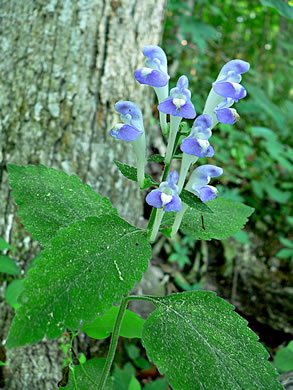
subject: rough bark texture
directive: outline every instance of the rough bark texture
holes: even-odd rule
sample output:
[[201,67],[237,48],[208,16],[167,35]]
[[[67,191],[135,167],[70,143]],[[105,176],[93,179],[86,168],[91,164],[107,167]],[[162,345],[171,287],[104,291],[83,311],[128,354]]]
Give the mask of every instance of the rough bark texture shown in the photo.
[[[146,119],[151,117],[151,88],[138,86],[133,76],[133,71],[143,64],[142,47],[146,44],[159,44],[167,0],[117,0],[26,0],[21,2],[14,0],[2,0],[0,20],[1,59],[0,68],[0,202],[1,206],[0,223],[0,236],[18,247],[14,257],[24,268],[37,250],[37,245],[24,230],[19,219],[9,191],[6,167],[8,163],[25,164],[45,164],[77,175],[103,196],[108,196],[122,215],[132,222],[137,221],[142,209],[142,199],[136,185],[125,181],[112,162],[113,158],[132,164],[135,158],[129,144],[110,139],[109,130],[119,119],[114,110],[114,103],[119,100],[133,100],[140,106]],[[7,351],[0,349],[1,359],[6,353],[5,389],[17,390],[56,389],[61,376],[60,359],[55,360],[60,354],[57,341],[43,342],[17,350]],[[0,337],[5,340],[13,313],[1,299]],[[145,129],[151,124],[145,119]],[[5,281],[2,285],[2,293],[7,285]]]

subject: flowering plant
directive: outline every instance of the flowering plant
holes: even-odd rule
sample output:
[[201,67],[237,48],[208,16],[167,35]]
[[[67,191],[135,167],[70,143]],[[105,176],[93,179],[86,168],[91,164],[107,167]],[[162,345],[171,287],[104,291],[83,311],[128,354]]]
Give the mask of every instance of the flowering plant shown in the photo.
[[[101,197],[73,176],[42,166],[9,166],[10,182],[23,224],[45,248],[25,278],[23,291],[18,298],[19,305],[5,347],[12,348],[39,341],[44,337],[57,338],[68,328],[72,339],[65,349],[68,356],[66,361],[70,376],[66,389],[113,389],[109,375],[119,336],[140,337],[150,360],[154,362],[161,374],[165,374],[170,385],[174,390],[219,389],[273,390],[283,388],[276,380],[276,372],[267,360],[268,354],[247,325],[246,321],[233,311],[232,305],[208,291],[192,291],[161,297],[129,294],[133,287],[141,278],[151,258],[151,246],[160,231],[171,238],[180,230],[198,239],[224,239],[234,234],[242,228],[254,210],[240,203],[219,197],[216,187],[210,185],[210,180],[223,174],[223,168],[209,164],[196,164],[200,158],[213,156],[215,152],[210,142],[213,127],[219,122],[233,124],[239,117],[232,104],[245,97],[246,91],[240,83],[242,74],[249,70],[249,64],[242,60],[233,60],[224,65],[208,96],[202,115],[196,116],[186,75],[180,77],[175,88],[169,92],[169,79],[166,55],[160,47],[149,45],[142,50],[146,58],[146,66],[134,72],[138,83],[153,86],[159,100],[160,124],[162,132],[168,139],[165,156],[153,155],[147,160],[164,163],[161,182],[157,182],[145,174],[147,132],[144,127],[142,111],[132,101],[121,101],[114,105],[122,120],[110,130],[110,136],[133,145],[138,166],[130,167],[120,162],[115,162],[123,175],[137,182],[142,190],[152,186],[157,187],[146,194],[146,201],[153,209],[146,229],[135,227],[120,218],[108,199]],[[101,363],[100,359],[79,360],[79,365],[74,365],[72,341],[81,331],[94,338],[106,338],[112,333],[111,343],[106,361]],[[144,320],[126,309],[130,300],[144,300],[153,303],[155,310]],[[195,120],[188,134],[181,129],[182,118]],[[174,156],[181,161],[180,172],[170,171]],[[108,331],[101,330],[101,323],[107,323]]]

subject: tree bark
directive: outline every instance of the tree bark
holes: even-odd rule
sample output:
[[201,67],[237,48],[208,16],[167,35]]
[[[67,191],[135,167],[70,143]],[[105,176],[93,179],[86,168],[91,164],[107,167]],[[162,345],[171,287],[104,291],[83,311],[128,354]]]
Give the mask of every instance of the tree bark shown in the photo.
[[[8,185],[7,164],[44,164],[78,176],[100,194],[109,197],[121,216],[132,222],[138,222],[138,216],[142,214],[142,197],[135,183],[126,182],[112,162],[114,158],[133,165],[136,158],[129,144],[109,138],[109,129],[120,120],[114,110],[114,103],[119,100],[131,100],[137,103],[143,111],[146,130],[150,126],[152,91],[150,87],[138,87],[133,75],[134,70],[143,64],[142,48],[146,44],[158,44],[161,36],[166,4],[166,0],[146,0],[139,2],[135,0],[26,0],[22,2],[14,0],[1,0],[1,28],[0,37],[2,42],[0,70],[0,202],[1,206],[0,225],[0,235],[18,248],[12,255],[24,270],[38,250],[38,246],[24,230],[20,220],[16,215],[16,207],[13,202]],[[0,357],[6,357],[6,366],[3,372],[6,389],[19,390],[57,389],[57,383],[61,378],[60,351],[57,341],[43,341],[17,350],[5,350],[0,348]],[[4,281],[2,285],[0,336],[2,340],[6,339],[13,312],[3,300],[3,292],[8,284]]]

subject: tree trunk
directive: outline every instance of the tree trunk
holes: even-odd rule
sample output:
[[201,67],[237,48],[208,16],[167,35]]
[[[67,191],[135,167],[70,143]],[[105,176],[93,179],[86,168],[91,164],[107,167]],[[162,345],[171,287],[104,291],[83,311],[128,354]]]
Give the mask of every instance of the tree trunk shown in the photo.
[[[44,164],[78,176],[104,197],[108,195],[121,216],[132,222],[136,222],[142,213],[142,197],[135,183],[126,182],[112,162],[114,158],[130,164],[135,163],[134,154],[129,144],[111,139],[109,129],[120,120],[114,110],[114,103],[119,100],[131,100],[137,103],[144,113],[145,127],[150,127],[152,92],[150,87],[138,87],[133,75],[134,70],[143,64],[142,48],[146,44],[156,44],[160,41],[166,4],[166,0],[146,0],[139,2],[135,0],[26,0],[22,2],[14,0],[1,0],[1,32],[2,48],[0,68],[1,85],[0,90],[0,202],[1,206],[0,225],[0,235],[18,248],[12,255],[24,269],[38,250],[37,242],[32,242],[16,215],[16,208],[10,194],[7,175],[7,164]],[[43,341],[17,350],[0,350],[1,361],[6,356],[6,366],[3,372],[2,385],[11,390],[57,389],[57,383],[61,378],[60,352],[57,341]],[[1,298],[0,338],[6,340],[13,313]],[[5,281],[2,285],[2,296],[7,284]]]

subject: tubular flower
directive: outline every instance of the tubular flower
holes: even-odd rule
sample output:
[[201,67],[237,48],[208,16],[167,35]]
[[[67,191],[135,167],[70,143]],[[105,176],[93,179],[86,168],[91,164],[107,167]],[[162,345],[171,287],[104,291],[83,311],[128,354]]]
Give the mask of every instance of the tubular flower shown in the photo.
[[198,196],[204,202],[214,199],[218,196],[218,192],[216,188],[212,186],[208,185],[212,177],[216,177],[222,175],[223,169],[219,167],[207,164],[200,166],[193,171],[191,175],[188,183],[186,189]]
[[184,139],[180,147],[181,151],[192,156],[196,156],[201,158],[206,156],[211,158],[214,154],[214,151],[208,140],[211,136],[212,132],[210,128],[212,125],[212,119],[208,114],[203,114],[196,118],[193,124],[190,135]]
[[169,77],[167,69],[167,58],[165,52],[158,46],[152,45],[148,45],[143,48],[143,53],[147,58],[146,63],[146,67],[141,68],[135,71],[134,75],[137,81],[141,84],[145,84],[150,85],[154,87],[163,87],[167,85],[169,81]]
[[110,135],[118,139],[121,139],[128,142],[131,142],[134,148],[136,156],[137,164],[137,180],[141,189],[144,185],[144,169],[146,162],[146,143],[145,136],[142,113],[141,112],[137,105],[130,101],[120,101],[115,104],[116,111],[120,113],[120,117],[122,122],[114,126],[110,131]]
[[240,99],[244,98],[247,93],[244,87],[240,83],[242,79],[241,75],[249,70],[250,64],[245,61],[236,59],[230,61],[223,66],[216,80],[213,84],[212,89],[208,97],[205,107],[204,112],[212,116],[215,125],[218,121],[225,124],[233,124],[240,118],[236,110],[230,107]]
[[128,142],[136,140],[144,132],[143,119],[141,111],[137,106],[137,105],[130,101],[120,101],[115,104],[115,110],[121,114],[121,119],[123,123],[120,123],[114,126],[110,132],[110,135],[118,139],[124,140]]
[[188,81],[187,77],[183,75],[178,79],[177,86],[170,91],[170,97],[168,98],[158,105],[158,110],[164,113],[183,118],[192,119],[196,116],[196,113],[193,105],[190,100],[191,94],[188,88]]
[[162,182],[157,190],[154,190],[149,193],[146,198],[146,202],[150,205],[158,209],[162,208],[168,212],[173,211],[177,212],[181,210],[182,206],[181,200],[178,195],[178,188],[176,184],[178,180],[178,175],[176,171],[169,173],[166,182]]

